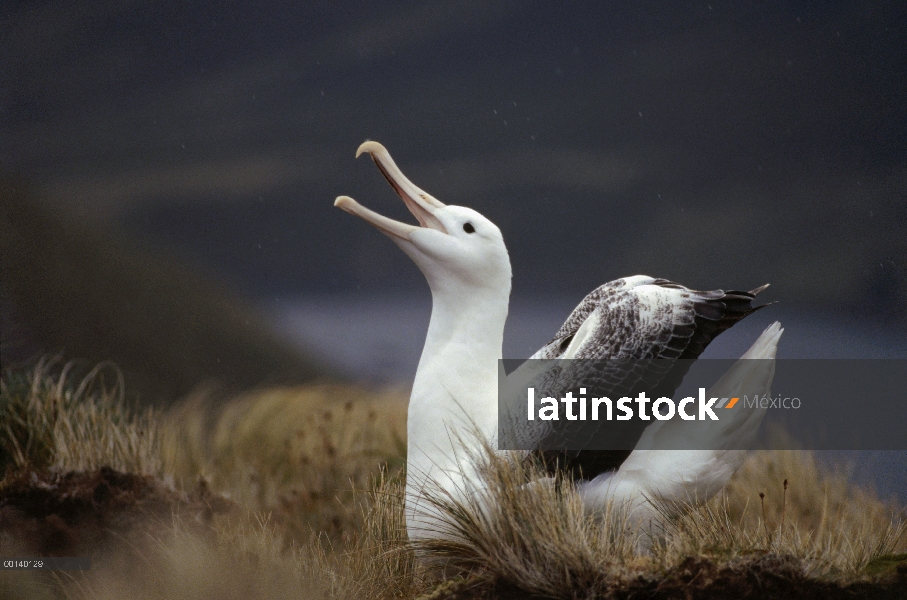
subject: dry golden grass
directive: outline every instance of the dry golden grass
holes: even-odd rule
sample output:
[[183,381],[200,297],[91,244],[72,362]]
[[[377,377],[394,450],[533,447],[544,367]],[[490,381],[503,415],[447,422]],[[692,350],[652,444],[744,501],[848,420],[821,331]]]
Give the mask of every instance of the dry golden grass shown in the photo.
[[415,598],[430,590],[429,582],[424,573],[419,570],[402,528],[402,507],[395,505],[401,488],[399,480],[378,480],[376,489],[363,504],[363,529],[357,538],[336,549],[314,531],[303,543],[291,543],[283,528],[263,516],[247,512],[216,518],[209,535],[199,535],[197,528],[177,518],[160,538],[126,541],[122,551],[98,563],[90,572],[73,575],[58,574],[55,580],[57,597],[79,600],[190,598],[236,600],[294,598],[333,600],[389,600],[393,598]]
[[[771,554],[790,557],[803,577],[848,580],[859,577],[869,563],[907,549],[907,525],[900,514],[867,491],[854,486],[842,472],[830,473],[819,467],[812,452],[754,452],[721,494],[702,506],[691,506],[680,518],[667,518],[666,535],[647,552],[638,544],[623,507],[611,505],[595,516],[584,514],[578,492],[568,483],[525,486],[526,479],[542,482],[542,466],[511,460],[486,448],[471,460],[482,466],[484,490],[463,500],[436,489],[428,495],[434,513],[444,515],[449,524],[441,529],[440,538],[418,543],[417,548],[434,561],[458,567],[464,572],[545,598],[605,597],[639,577],[657,577],[677,567],[689,557],[704,556],[723,564]],[[760,492],[769,499],[763,516]]]
[[[429,564],[438,568],[445,566],[487,581],[504,583],[536,595],[557,598],[576,592],[579,596],[603,592],[633,569],[649,562],[636,552],[636,537],[626,534],[627,518],[620,506],[610,506],[594,517],[584,513],[581,499],[568,480],[558,486],[546,476],[542,465],[524,461],[518,455],[498,454],[486,445],[468,457],[482,474],[482,490],[460,499],[438,488],[428,490],[427,497],[432,514],[442,515],[446,521],[437,538],[417,542],[416,548]],[[534,485],[525,485],[526,480],[535,481]]]
[[[17,468],[53,465],[63,469],[89,469],[106,464],[121,470],[155,473],[188,490],[202,476],[212,490],[232,498],[240,508],[215,518],[205,534],[176,517],[149,538],[124,538],[122,551],[85,573],[57,577],[52,587],[30,588],[54,598],[273,598],[292,597],[369,600],[462,597],[508,587],[541,597],[564,598],[605,595],[640,578],[660,578],[693,555],[727,563],[768,554],[790,555],[804,576],[845,581],[865,577],[867,564],[885,564],[886,556],[907,550],[902,514],[851,482],[844,473],[825,470],[810,452],[753,452],[720,496],[670,523],[667,537],[648,554],[639,554],[618,507],[594,518],[584,514],[571,486],[522,485],[536,467],[488,452],[476,457],[485,472],[488,509],[435,492],[432,501],[450,522],[443,538],[413,546],[407,542],[403,514],[405,396],[399,391],[376,393],[346,386],[317,386],[263,390],[217,405],[201,392],[165,414],[127,411],[116,388],[91,387],[94,379],[69,384],[65,371],[52,377],[46,365],[24,378],[4,377],[0,425],[10,438],[0,445]],[[23,597],[24,576],[2,574],[0,596]]]
[[73,363],[60,366],[56,360],[42,360],[30,374],[16,373],[6,374],[0,383],[0,467],[31,468],[53,467],[63,470],[87,470],[108,466],[121,471],[158,475],[162,475],[162,456],[158,431],[158,415],[150,408],[140,411],[130,410],[125,405],[122,379],[117,368],[109,363],[99,364],[74,386],[69,376]]
[[310,528],[327,533],[333,539],[349,536],[358,526],[355,491],[366,491],[382,467],[394,472],[404,468],[406,397],[400,392],[371,393],[351,386],[317,385],[293,388],[279,388],[249,393],[218,407],[201,391],[166,414],[161,421],[164,461],[170,473],[187,488],[201,475],[212,488],[250,510],[271,512],[279,522],[289,528],[294,539],[306,538]]
[[94,563],[91,571],[77,574],[56,573],[56,584],[63,598],[100,600],[115,599],[212,598],[244,600],[251,598],[331,598],[331,582],[314,567],[311,556],[297,548],[286,549],[281,530],[263,518],[246,514],[221,520],[214,524],[211,536],[202,536],[189,524],[176,519],[170,526],[165,537],[123,542],[126,549]]
[[818,464],[814,453],[807,451],[758,451],[751,454],[720,495],[702,508],[689,514],[679,522],[672,538],[674,554],[699,552],[738,553],[760,548],[805,559],[809,572],[822,575],[835,573],[854,574],[879,556],[907,549],[904,518],[905,513],[882,501],[871,491],[853,484],[843,469],[831,470]]

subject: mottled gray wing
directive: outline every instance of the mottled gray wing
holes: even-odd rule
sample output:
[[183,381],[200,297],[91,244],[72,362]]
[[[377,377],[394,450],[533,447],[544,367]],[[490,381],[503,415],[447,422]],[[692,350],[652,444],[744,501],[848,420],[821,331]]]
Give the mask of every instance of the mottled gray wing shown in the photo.
[[[532,356],[536,359],[583,359],[556,364],[536,378],[537,393],[557,398],[566,390],[576,390],[580,381],[587,390],[587,397],[634,397],[644,390],[650,399],[672,396],[694,360],[716,336],[759,308],[750,303],[767,285],[748,292],[715,290],[703,291],[692,290],[671,281],[643,276],[636,276],[610,282],[594,290],[576,308],[552,340]],[[602,472],[619,468],[648,423],[635,419],[630,422],[589,421],[584,427],[562,427],[569,422],[548,420],[546,436],[541,437],[539,448],[556,447],[568,441],[573,447],[580,447],[594,436],[604,436],[621,450],[603,451],[542,451],[537,452],[551,471],[567,469],[574,477],[591,478]]]

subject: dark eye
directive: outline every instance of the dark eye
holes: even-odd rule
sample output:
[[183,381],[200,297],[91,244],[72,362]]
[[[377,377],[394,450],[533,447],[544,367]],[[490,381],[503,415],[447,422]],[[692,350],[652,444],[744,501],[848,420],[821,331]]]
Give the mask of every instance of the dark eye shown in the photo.
[[463,224],[463,229],[466,233],[470,233],[470,234],[475,232],[475,228],[474,227],[471,223],[467,222]]

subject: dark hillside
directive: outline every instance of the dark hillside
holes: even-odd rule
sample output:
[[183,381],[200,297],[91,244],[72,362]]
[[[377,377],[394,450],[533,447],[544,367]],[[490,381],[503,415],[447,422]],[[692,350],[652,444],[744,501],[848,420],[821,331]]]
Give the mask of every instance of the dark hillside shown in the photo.
[[0,280],[2,328],[2,358],[4,367],[47,353],[85,360],[88,365],[111,360],[123,369],[129,389],[151,402],[170,402],[202,381],[214,381],[228,390],[244,389],[265,383],[298,383],[328,376],[328,371],[275,336],[262,318],[226,287],[159,252],[152,252],[132,241],[102,229],[88,227],[39,207],[26,183],[3,178],[0,182]]

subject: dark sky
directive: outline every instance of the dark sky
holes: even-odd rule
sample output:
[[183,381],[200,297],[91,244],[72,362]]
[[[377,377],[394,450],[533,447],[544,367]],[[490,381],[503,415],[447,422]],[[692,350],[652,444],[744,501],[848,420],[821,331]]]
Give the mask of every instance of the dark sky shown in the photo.
[[371,162],[352,156],[366,138],[383,142],[410,178],[443,201],[475,208],[501,226],[512,255],[516,295],[583,294],[604,281],[640,272],[703,288],[745,288],[773,282],[772,300],[905,324],[907,299],[907,8],[900,2],[639,2],[571,3],[451,0],[446,2],[186,2],[93,0],[84,2],[6,2],[0,13],[0,166],[35,182],[58,215],[114,228],[201,265],[249,296],[336,292],[363,294],[423,290],[421,276],[396,248],[364,223],[332,207],[333,198],[344,193],[389,216],[408,217]]

